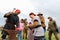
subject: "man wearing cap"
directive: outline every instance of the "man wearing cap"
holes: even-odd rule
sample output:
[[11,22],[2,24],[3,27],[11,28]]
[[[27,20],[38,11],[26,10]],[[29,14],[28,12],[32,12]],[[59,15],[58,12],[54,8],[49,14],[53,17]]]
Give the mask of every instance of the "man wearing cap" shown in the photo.
[[49,30],[48,36],[49,34],[49,40],[51,40],[52,33],[53,33],[56,39],[57,40],[59,40],[57,33],[58,29],[57,30],[57,25],[55,19],[54,21],[52,17],[48,17],[49,21],[48,24],[48,32]]
[[[34,27],[32,26],[34,23],[33,24],[34,20],[38,20],[38,24],[41,25],[41,23],[39,17],[34,14],[32,11],[29,15],[31,19],[31,23],[29,28],[30,30],[29,30],[29,34],[28,37],[30,37],[29,40],[34,40],[34,37],[35,35],[34,36],[32,30],[35,30],[30,28],[30,27]],[[36,34],[39,35],[39,34]],[[30,35],[30,36],[29,36]],[[32,37],[31,37],[32,36]]]
[[[45,33],[46,31],[46,29],[45,20],[42,13],[40,13],[36,15],[40,18],[41,24],[44,30]],[[43,39],[46,40],[46,38]]]
[[15,30],[15,24],[17,28],[18,27],[19,19],[19,17],[17,15],[21,13],[21,11],[17,9],[15,12],[16,13],[10,12],[6,13],[4,16],[4,18],[7,18],[6,23],[4,26],[4,27],[2,33],[2,40],[6,40],[6,36],[8,35],[8,32],[4,30],[4,29],[11,30]]

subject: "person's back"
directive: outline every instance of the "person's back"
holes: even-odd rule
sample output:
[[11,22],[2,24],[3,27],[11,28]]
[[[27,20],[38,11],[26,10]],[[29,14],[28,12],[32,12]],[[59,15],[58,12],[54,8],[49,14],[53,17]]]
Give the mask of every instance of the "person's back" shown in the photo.
[[34,30],[34,35],[33,33],[34,37],[34,40],[43,40],[44,38],[44,30],[42,26],[38,24],[40,23],[39,22],[36,18],[33,23],[34,27],[33,26]]
[[38,25],[37,27],[39,28],[35,28],[34,31],[34,36],[39,36],[37,37],[41,36],[44,36],[44,28],[43,30],[42,26]]

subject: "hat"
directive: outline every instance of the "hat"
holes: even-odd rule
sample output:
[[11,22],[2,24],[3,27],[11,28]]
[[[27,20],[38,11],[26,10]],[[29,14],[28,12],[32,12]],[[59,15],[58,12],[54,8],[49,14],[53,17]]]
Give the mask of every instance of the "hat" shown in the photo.
[[42,15],[41,16],[44,14],[40,13],[36,15],[38,16]]
[[18,9],[14,12],[20,13],[22,12]]
[[33,15],[36,16],[32,11],[29,15]]

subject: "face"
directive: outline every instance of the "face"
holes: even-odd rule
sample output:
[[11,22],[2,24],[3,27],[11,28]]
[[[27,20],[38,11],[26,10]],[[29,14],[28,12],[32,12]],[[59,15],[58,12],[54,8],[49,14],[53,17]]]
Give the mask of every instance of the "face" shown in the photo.
[[35,15],[30,15],[30,18],[33,18],[34,16]]
[[17,15],[21,13],[15,12],[16,16]]

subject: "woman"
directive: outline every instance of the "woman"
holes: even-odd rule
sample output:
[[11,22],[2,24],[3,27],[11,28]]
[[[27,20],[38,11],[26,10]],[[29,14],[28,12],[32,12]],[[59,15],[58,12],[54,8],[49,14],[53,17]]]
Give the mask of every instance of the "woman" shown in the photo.
[[22,32],[24,28],[24,23],[22,18],[20,23],[19,21],[19,27],[15,29],[18,31],[18,40],[23,40],[22,36]]

